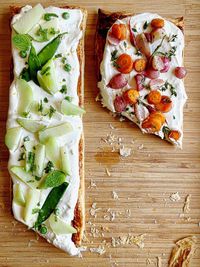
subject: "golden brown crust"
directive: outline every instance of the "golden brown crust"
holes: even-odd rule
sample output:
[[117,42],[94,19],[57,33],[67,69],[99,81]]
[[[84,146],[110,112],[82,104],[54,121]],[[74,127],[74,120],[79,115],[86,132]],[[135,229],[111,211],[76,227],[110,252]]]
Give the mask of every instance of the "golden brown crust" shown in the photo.
[[[134,14],[135,13],[119,12],[113,12],[105,11],[99,8],[98,13],[98,17],[96,31],[95,46],[96,66],[96,72],[98,76],[98,80],[102,79],[101,78],[100,71],[100,65],[103,58],[103,56],[106,40],[107,33],[109,29],[114,23],[117,19],[122,19],[129,16],[133,16]],[[184,18],[182,17],[181,17],[173,19],[168,19],[172,22],[183,31],[184,31]]]
[[[74,214],[74,219],[72,223],[75,228],[77,229],[77,233],[73,234],[72,238],[73,242],[77,245],[80,245],[82,240],[85,227],[85,193],[84,170],[84,135],[82,134],[79,144],[79,165],[80,181],[80,185],[78,199],[75,207]],[[78,81],[77,89],[77,93],[79,97],[79,105],[83,107],[84,101],[84,66],[85,62],[84,49],[84,35],[86,27],[87,14],[87,10],[79,7],[77,6],[62,6],[62,8],[71,9],[79,9],[82,11],[83,15],[83,19],[81,24],[80,27],[83,32],[83,36],[80,40],[77,49],[77,53],[80,65],[80,75]],[[10,8],[11,18],[16,14],[20,13],[21,8],[22,7],[12,6]],[[13,64],[11,64],[11,80],[12,82],[13,74]]]

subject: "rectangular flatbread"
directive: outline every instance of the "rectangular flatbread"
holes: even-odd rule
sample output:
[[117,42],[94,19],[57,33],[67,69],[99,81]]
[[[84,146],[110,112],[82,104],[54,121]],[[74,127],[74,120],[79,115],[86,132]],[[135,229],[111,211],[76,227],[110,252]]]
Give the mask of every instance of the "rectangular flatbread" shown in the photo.
[[[187,99],[183,81],[181,75],[185,77],[186,71],[183,67],[184,33],[184,22],[183,17],[172,19],[167,19],[163,18],[157,14],[149,13],[137,14],[122,12],[110,12],[99,9],[98,16],[95,45],[96,61],[96,71],[98,75],[98,85],[100,92],[102,105],[112,112],[125,117],[134,122],[140,128],[143,133],[147,133],[154,134],[182,148],[183,130],[183,107]],[[176,70],[179,72],[177,75]]]
[[10,153],[8,167],[13,183],[13,194],[12,209],[15,218],[25,224],[30,228],[36,231],[54,245],[72,255],[78,255],[85,225],[85,199],[84,176],[84,141],[82,123],[82,119],[84,99],[84,35],[86,26],[87,10],[75,6],[51,7],[44,8],[39,4],[32,8],[28,5],[22,8],[18,7],[11,7],[12,48],[13,66],[11,71],[12,83],[10,89],[9,106],[5,141]]

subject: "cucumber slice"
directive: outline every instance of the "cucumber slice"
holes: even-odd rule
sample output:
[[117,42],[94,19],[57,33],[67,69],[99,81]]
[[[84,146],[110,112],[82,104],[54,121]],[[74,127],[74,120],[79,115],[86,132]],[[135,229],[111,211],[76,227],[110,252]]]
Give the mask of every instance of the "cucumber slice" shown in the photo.
[[8,148],[8,149],[12,150],[16,150],[19,144],[22,132],[22,128],[20,127],[15,127],[13,128],[9,128],[6,133],[5,138],[5,143]]
[[13,189],[13,200],[16,204],[24,207],[25,205],[25,200],[21,185],[18,183],[16,184],[14,184]]
[[45,176],[42,181],[38,188],[41,189],[45,189],[53,187],[57,187],[64,183],[66,179],[66,178],[65,174],[62,171],[56,170],[52,172]]
[[36,181],[34,176],[32,174],[25,171],[24,167],[18,166],[12,166],[10,169],[12,173],[16,175],[18,178],[19,179],[31,188],[34,189],[38,186],[38,181]]
[[55,65],[53,60],[51,59],[43,66],[41,70],[37,72],[37,78],[39,83],[42,88],[50,94],[53,94],[57,92],[59,88],[57,82],[57,77]]
[[28,33],[39,21],[45,12],[44,9],[41,4],[37,4],[37,5],[22,15],[12,26],[17,33],[24,34]]
[[30,111],[31,105],[33,101],[33,94],[32,89],[28,83],[25,80],[21,79],[17,79],[16,86],[17,84],[17,89],[19,93],[18,111],[19,115],[22,116],[26,113]]
[[71,175],[71,170],[70,165],[69,154],[68,150],[64,147],[62,147],[60,151],[61,152],[61,156],[62,170],[66,175]]
[[45,155],[45,146],[41,144],[37,144],[35,147],[35,168],[34,175],[38,177],[41,177],[43,172],[44,167]]
[[76,105],[75,105],[67,100],[63,100],[61,104],[61,112],[65,115],[81,115],[85,113],[85,110],[80,107]]
[[49,137],[46,143],[45,142],[46,151],[46,155],[49,160],[53,162],[54,166],[59,169],[60,169],[60,150],[55,137]]
[[33,226],[33,222],[31,222],[32,218],[36,215],[33,214],[33,209],[37,208],[37,205],[40,199],[40,191],[35,189],[34,190],[29,188],[26,197],[26,203],[24,211],[24,221],[29,225]]
[[[40,42],[48,41],[53,37],[59,32],[59,20],[56,18],[51,19],[51,20],[39,25],[37,25],[33,28],[29,34],[35,41]],[[44,35],[45,33],[45,37]]]
[[44,129],[46,130],[39,131],[39,139],[41,143],[45,143],[48,139],[50,137],[59,137],[65,135],[69,133],[73,130],[72,125],[69,123],[68,122],[55,126]]
[[48,220],[51,228],[56,235],[63,234],[70,234],[77,233],[77,230],[69,224],[68,224],[62,220],[58,217],[53,214],[52,213]]
[[[33,154],[32,155],[29,154],[34,152],[33,151],[33,148],[35,144],[35,142],[31,140],[29,141],[24,142],[25,152],[25,171],[28,172],[32,169],[32,164],[33,166],[34,162]],[[31,155],[32,157],[30,157]],[[35,155],[35,152],[34,154]]]
[[17,121],[23,128],[30,132],[35,133],[45,128],[46,126],[43,122],[30,119],[20,118],[18,118]]

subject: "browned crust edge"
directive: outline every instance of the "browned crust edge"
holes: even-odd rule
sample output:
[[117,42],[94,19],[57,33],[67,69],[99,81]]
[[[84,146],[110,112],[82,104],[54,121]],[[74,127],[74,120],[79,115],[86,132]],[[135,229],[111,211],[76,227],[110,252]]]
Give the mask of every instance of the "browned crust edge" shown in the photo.
[[[81,245],[81,241],[82,241],[85,228],[85,189],[84,166],[84,135],[82,132],[81,138],[79,144],[79,164],[80,184],[78,198],[75,208],[74,213],[74,218],[72,222],[73,226],[77,229],[77,233],[72,235],[72,239],[75,244],[79,246]],[[61,6],[61,8],[72,9],[79,9],[81,10],[83,14],[83,18],[82,22],[80,26],[83,32],[83,35],[79,42],[77,49],[77,53],[80,65],[80,75],[78,80],[77,91],[79,98],[79,105],[83,107],[84,103],[84,67],[85,63],[84,42],[84,37],[86,28],[87,14],[87,10],[83,8],[76,6]],[[14,6],[10,6],[10,10],[11,18],[15,15],[19,13],[22,7]],[[13,64],[11,64],[11,70],[10,68],[11,76],[11,81],[12,83],[13,73]]]
[[[103,58],[103,56],[106,40],[107,33],[109,29],[114,23],[117,19],[122,19],[126,17],[134,15],[134,13],[123,12],[113,12],[107,11],[100,9],[98,9],[98,15],[96,31],[95,43],[96,71],[98,79],[98,82],[101,78],[100,71],[100,65]],[[184,19],[183,17],[180,17],[176,18],[168,18],[168,20],[175,24],[183,33],[184,31]]]

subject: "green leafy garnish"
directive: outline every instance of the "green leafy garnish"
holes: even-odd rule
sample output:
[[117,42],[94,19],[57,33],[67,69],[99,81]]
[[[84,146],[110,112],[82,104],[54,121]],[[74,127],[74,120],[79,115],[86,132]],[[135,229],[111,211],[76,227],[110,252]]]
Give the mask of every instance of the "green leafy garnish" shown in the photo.
[[177,47],[175,46],[173,46],[169,51],[165,53],[165,56],[169,58],[171,61],[172,56],[175,56],[176,55],[176,51]]
[[162,130],[164,134],[167,134],[168,135],[170,131],[169,127],[165,126],[163,126]]
[[53,187],[56,187],[60,185],[64,182],[65,182],[66,177],[65,175],[62,171],[54,170],[54,171],[50,173],[45,177],[44,178],[39,186],[40,189],[45,189]]
[[38,105],[38,112],[42,112],[43,110],[43,104],[41,99]]
[[55,58],[59,58],[62,57],[62,53],[58,54],[57,55],[56,53]]
[[21,58],[26,58],[27,56],[27,51],[20,51],[19,54]]
[[149,24],[146,20],[143,26],[143,29],[146,30]]
[[21,155],[19,156],[18,161],[24,160],[25,158],[25,153],[23,152],[19,154]]
[[46,103],[48,103],[48,98],[46,97],[42,100]]
[[47,227],[45,225],[41,225],[38,229],[41,234],[43,234],[43,235],[47,233]]
[[27,163],[30,164],[30,170],[32,173],[35,169],[35,163],[34,165],[35,159],[35,153],[30,151],[29,153],[28,151],[28,156]]
[[60,91],[61,93],[66,94],[67,92],[67,86],[66,85],[62,85],[62,87]]
[[33,209],[32,210],[32,214],[35,214],[39,212],[41,210],[39,208],[35,208]]
[[136,33],[137,33],[137,29],[136,28],[132,28],[132,31]]
[[171,94],[172,97],[174,94],[175,98],[177,95],[176,88],[171,84],[170,84],[167,80],[164,85],[159,89],[162,91],[164,91],[169,90]]
[[72,101],[72,97],[68,96],[67,95],[64,99],[70,102]]
[[169,42],[175,42],[176,38],[177,38],[177,34],[173,34],[169,39]]
[[47,13],[45,14],[44,15],[44,20],[49,21],[50,21],[52,17],[58,17],[58,15],[54,13]]
[[24,142],[29,141],[30,141],[30,137],[28,136],[24,137],[23,140]]
[[25,51],[29,50],[29,49],[31,45],[31,41],[30,37],[26,34],[17,34],[13,36],[12,41],[15,47],[21,51]]
[[118,57],[117,55],[118,51],[116,48],[115,50],[111,52],[111,61],[115,61]]
[[49,118],[52,118],[53,114],[57,111],[56,110],[53,106],[50,106],[49,113],[48,112]]
[[67,72],[70,72],[71,70],[71,65],[68,63],[67,62],[64,66],[64,70]]
[[26,68],[24,68],[21,73],[20,76],[20,78],[28,82],[29,81],[31,80],[29,70]]
[[45,173],[47,173],[51,172],[54,168],[54,166],[52,162],[50,161],[49,160],[45,168],[44,169]]

